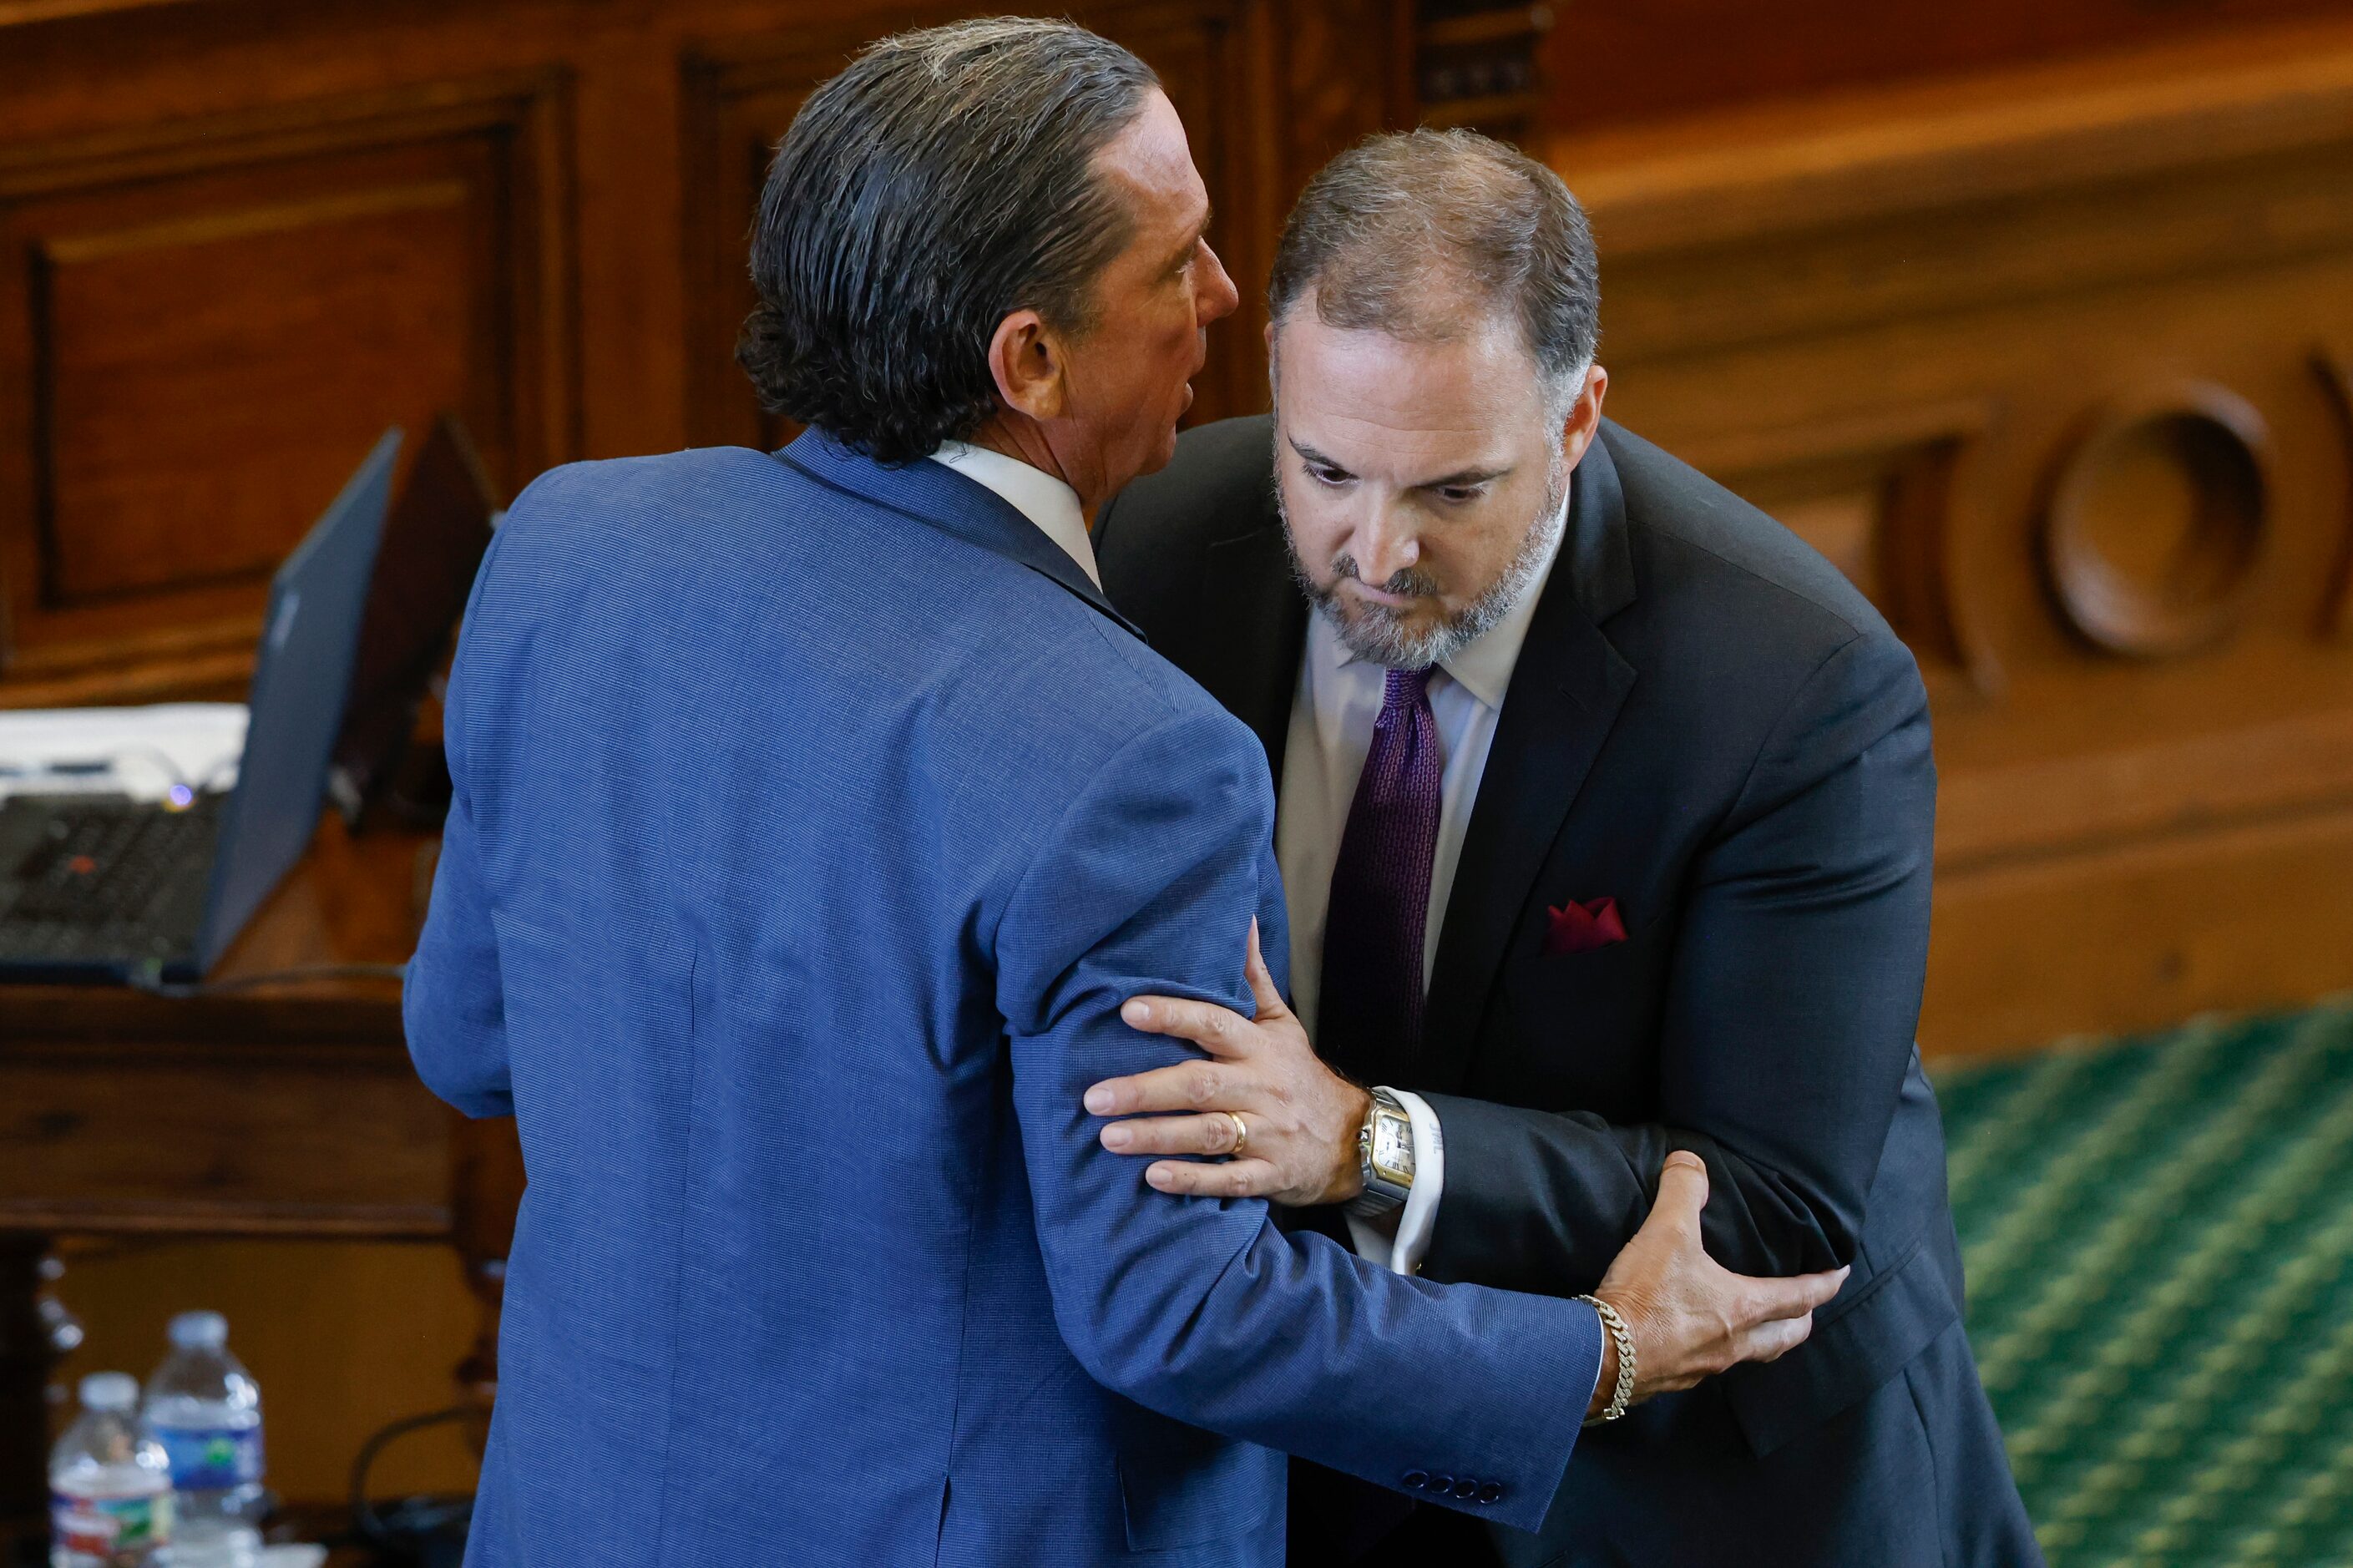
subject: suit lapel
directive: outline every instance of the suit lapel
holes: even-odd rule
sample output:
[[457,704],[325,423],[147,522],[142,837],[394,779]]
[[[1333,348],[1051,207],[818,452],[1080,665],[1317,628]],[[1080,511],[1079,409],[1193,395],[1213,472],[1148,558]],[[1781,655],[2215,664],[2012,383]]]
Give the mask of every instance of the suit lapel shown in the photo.
[[1264,745],[1278,797],[1309,608],[1293,576],[1287,546],[1279,525],[1270,525],[1208,545],[1205,552],[1199,639],[1187,657],[1177,660],[1221,705],[1250,725]]
[[1508,687],[1452,883],[1425,1012],[1423,1069],[1416,1085],[1441,1092],[1459,1090],[1472,1066],[1472,1047],[1505,949],[1536,876],[1634,681],[1636,673],[1599,628],[1635,596],[1622,495],[1605,441],[1596,438],[1577,468],[1567,529]]
[[892,468],[842,447],[812,429],[775,455],[779,460],[818,483],[867,500],[1038,571],[1142,640],[1144,631],[1109,602],[1076,562],[1018,509],[988,489],[943,465],[925,459]]

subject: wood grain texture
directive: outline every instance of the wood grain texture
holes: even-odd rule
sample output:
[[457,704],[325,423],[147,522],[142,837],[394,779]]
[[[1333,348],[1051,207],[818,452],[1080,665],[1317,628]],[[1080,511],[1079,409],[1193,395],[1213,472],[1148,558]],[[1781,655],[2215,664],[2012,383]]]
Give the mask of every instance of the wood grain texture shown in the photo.
[[[2353,482],[2349,482],[2345,498],[2343,537],[2336,564],[2326,583],[2316,625],[2324,636],[2341,637],[2353,622]],[[2348,455],[2348,481],[2353,481],[2353,359],[2334,343],[2325,343],[2314,352],[2313,367],[2337,416]]]
[[2347,888],[2353,887],[2353,803],[2179,830],[2081,853],[2018,858],[1967,876],[1941,876],[1932,939],[1924,1041],[1932,1049],[1971,1054],[2039,1048],[2072,1033],[2100,1035],[2165,1027],[2203,1012],[2271,1009],[2344,989]]
[[[452,1234],[452,1115],[417,1082],[402,1038],[396,984],[375,981],[290,982],[230,994],[180,1000],[106,988],[0,987],[0,1231],[356,1237],[439,1240]],[[311,854],[264,906],[216,973],[219,980],[275,974],[329,963],[400,962],[414,944],[409,868],[420,841],[397,834],[354,840],[329,818]]]
[[2173,39],[2220,41],[2247,25],[2339,13],[2338,0],[1988,0],[1964,6],[1888,5],[1873,0],[1815,0],[1800,8],[1761,6],[1740,0],[1646,0],[1639,5],[1567,5],[1544,47],[1545,66],[1557,88],[1544,103],[1546,124],[1562,131],[1659,121],[1760,99],[1801,96],[1906,79],[1923,79]]
[[1931,1051],[1980,1050],[2173,1020],[2200,1009],[2297,1003],[2353,984],[2353,879],[2343,876],[2345,816],[2353,790],[2353,656],[2337,635],[2353,513],[2353,422],[2324,366],[2353,322],[2353,30],[2341,26],[2237,40],[2226,57],[2173,50],[1788,110],[1742,110],[1646,131],[1556,140],[1549,156],[1589,205],[1602,247],[1604,345],[1613,414],[1788,519],[1862,584],[1918,653],[1931,694],[1942,786],[1935,945],[1922,1038]]
[[136,10],[162,5],[188,4],[191,0],[0,0],[0,27],[93,16],[104,13]]
[[12,144],[0,160],[0,232],[13,241],[0,276],[0,584],[9,610],[0,659],[0,703],[119,700],[242,688],[266,580],[387,424],[421,426],[441,407],[463,409],[496,473],[529,476],[575,446],[566,283],[540,258],[565,249],[548,133],[565,90],[561,72],[466,81],[162,126]]

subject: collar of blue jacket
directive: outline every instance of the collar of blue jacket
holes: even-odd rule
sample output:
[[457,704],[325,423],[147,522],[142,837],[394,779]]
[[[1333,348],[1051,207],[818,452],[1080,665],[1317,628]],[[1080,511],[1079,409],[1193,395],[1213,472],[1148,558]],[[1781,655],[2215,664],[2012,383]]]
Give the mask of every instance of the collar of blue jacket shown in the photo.
[[1143,629],[1113,606],[1068,554],[1014,506],[976,481],[940,464],[923,459],[902,466],[886,465],[845,446],[824,432],[811,428],[773,456],[818,483],[863,499],[1021,563],[1043,574],[1141,640]]

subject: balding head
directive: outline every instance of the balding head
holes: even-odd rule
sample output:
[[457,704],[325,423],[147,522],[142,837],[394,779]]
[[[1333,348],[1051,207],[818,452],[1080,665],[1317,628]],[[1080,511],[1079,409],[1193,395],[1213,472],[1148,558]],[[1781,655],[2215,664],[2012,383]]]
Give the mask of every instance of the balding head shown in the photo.
[[1574,397],[1597,350],[1598,269],[1590,231],[1581,208],[1556,174],[1514,149],[1470,131],[1418,131],[1371,137],[1333,161],[1310,182],[1286,223],[1270,283],[1270,318],[1278,329],[1293,312],[1309,304],[1324,325],[1351,331],[1377,331],[1405,342],[1440,342],[1506,320],[1514,326],[1554,405]]

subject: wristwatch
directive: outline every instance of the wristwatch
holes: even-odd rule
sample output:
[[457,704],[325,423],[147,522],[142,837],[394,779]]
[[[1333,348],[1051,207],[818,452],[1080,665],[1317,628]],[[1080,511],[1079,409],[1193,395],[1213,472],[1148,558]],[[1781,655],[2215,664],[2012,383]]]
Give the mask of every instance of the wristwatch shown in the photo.
[[1357,1134],[1358,1162],[1363,1191],[1346,1205],[1347,1211],[1361,1217],[1374,1217],[1402,1207],[1409,1194],[1415,1176],[1415,1148],[1410,1117],[1398,1097],[1387,1087],[1370,1089],[1370,1105]]

